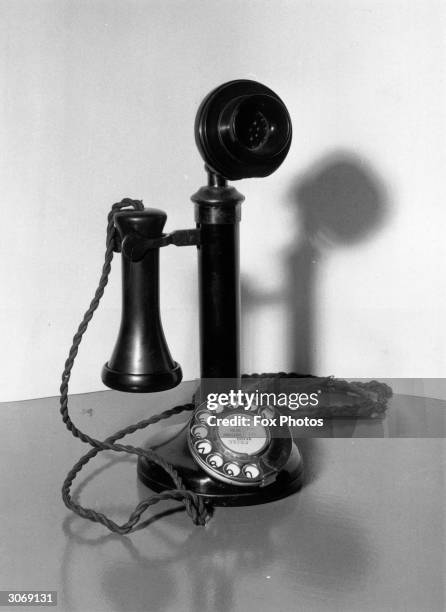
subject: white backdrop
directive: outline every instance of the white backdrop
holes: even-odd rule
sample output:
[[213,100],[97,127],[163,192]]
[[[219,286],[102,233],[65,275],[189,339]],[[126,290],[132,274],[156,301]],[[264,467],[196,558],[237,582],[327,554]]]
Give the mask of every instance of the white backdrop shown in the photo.
[[[439,1],[258,1],[0,0],[1,150],[2,226],[0,280],[2,295],[0,306],[0,401],[55,395],[69,343],[95,288],[102,262],[106,213],[112,203],[127,195],[168,211],[168,231],[193,226],[193,209],[188,197],[206,180],[193,138],[193,122],[199,102],[214,86],[237,77],[259,80],[276,91],[285,102],[293,119],[294,142],[284,165],[272,177],[236,184],[247,198],[243,206],[241,264],[243,279],[243,358],[245,370],[268,371],[298,368],[320,374],[356,377],[443,377],[446,371],[445,284],[446,52],[446,5]],[[193,248],[162,250],[161,294],[164,329],[173,355],[182,365],[186,379],[198,376],[196,256]],[[120,270],[117,262],[101,306],[81,348],[72,386],[74,393],[103,389],[99,370],[110,355],[120,318]]]

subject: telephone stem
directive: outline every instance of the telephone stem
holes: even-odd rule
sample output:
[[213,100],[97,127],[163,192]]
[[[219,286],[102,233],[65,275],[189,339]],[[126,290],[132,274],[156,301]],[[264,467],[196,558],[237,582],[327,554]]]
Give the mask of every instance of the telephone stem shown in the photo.
[[195,205],[195,217],[196,225],[200,232],[201,243],[198,248],[200,339],[201,378],[240,378],[240,290],[239,267],[239,224],[241,217],[241,203],[245,198],[222,177],[208,169],[208,185],[199,189],[191,198]]

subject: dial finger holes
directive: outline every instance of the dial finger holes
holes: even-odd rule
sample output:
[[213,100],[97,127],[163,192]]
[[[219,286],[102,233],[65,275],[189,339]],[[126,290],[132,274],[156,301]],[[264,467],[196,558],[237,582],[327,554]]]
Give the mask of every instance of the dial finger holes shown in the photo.
[[233,462],[231,462],[224,465],[223,471],[229,476],[237,476],[239,475],[241,470],[240,469],[239,465]]
[[274,416],[274,411],[272,408],[268,407],[265,407],[261,412],[262,417],[269,419],[273,418]]
[[199,441],[195,444],[195,447],[198,453],[202,455],[206,455],[210,453],[212,449],[212,447],[211,443],[207,440],[204,439]]
[[207,458],[207,462],[210,466],[214,468],[218,468],[222,466],[223,464],[223,459],[221,455],[215,453],[210,455]]
[[260,471],[258,467],[254,464],[248,464],[244,466],[243,471],[244,474],[246,478],[250,479],[254,479],[259,477],[260,473]]
[[207,437],[208,432],[207,428],[203,425],[196,425],[192,428],[191,432],[194,437],[201,439],[203,439]]
[[206,410],[198,411],[195,418],[201,423],[205,425],[207,425],[207,421],[210,415],[209,414]]

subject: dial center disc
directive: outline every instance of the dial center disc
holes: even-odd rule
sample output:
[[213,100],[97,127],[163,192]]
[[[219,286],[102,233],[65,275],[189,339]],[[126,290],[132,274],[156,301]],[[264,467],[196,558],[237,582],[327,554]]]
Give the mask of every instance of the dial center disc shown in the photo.
[[240,413],[235,413],[230,416],[241,417],[244,419],[237,419],[243,423],[242,425],[218,425],[217,430],[218,436],[223,446],[235,453],[248,454],[256,454],[263,450],[268,442],[269,438],[266,428],[261,425],[255,425],[252,415],[248,415]]

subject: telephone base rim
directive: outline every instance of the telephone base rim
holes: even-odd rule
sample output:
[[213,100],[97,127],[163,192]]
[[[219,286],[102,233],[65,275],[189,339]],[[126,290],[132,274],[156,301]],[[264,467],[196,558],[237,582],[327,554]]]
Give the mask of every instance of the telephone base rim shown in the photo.
[[[168,426],[150,439],[147,445],[158,454],[175,467],[182,478],[185,487],[216,506],[246,506],[266,503],[284,498],[298,491],[303,486],[303,463],[299,450],[294,442],[289,459],[279,472],[275,481],[263,487],[241,487],[236,485],[232,486],[212,478],[195,462],[189,451],[187,443],[187,424]],[[137,470],[139,479],[143,484],[158,493],[172,488],[172,482],[166,473],[156,464],[144,457],[139,457]]]

